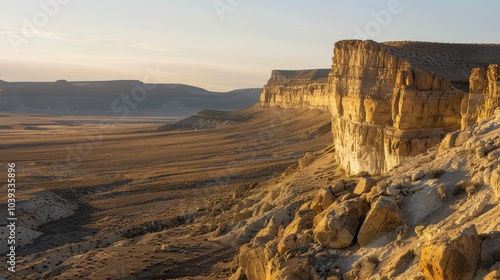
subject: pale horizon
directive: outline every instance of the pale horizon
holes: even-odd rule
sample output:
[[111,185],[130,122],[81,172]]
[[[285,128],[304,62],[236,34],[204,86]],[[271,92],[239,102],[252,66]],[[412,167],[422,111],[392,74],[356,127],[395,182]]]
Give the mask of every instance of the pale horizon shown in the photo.
[[[371,39],[377,41],[425,41],[459,43],[497,43],[497,31],[500,24],[495,20],[500,4],[494,1],[439,3],[429,1],[394,0],[384,1],[352,1],[348,3],[322,0],[312,5],[304,1],[240,1],[210,0],[187,3],[179,0],[171,1],[105,1],[48,0],[39,2],[48,4],[44,7],[37,1],[16,2],[0,0],[0,80],[12,82],[21,81],[38,81],[49,82],[59,80],[77,81],[142,80],[147,74],[146,68],[159,67],[164,74],[158,82],[191,85],[214,91],[228,91],[233,89],[262,87],[268,80],[272,69],[305,69],[330,68],[334,42],[345,39]],[[467,19],[455,15],[466,15]],[[476,9],[479,2],[482,8]]]

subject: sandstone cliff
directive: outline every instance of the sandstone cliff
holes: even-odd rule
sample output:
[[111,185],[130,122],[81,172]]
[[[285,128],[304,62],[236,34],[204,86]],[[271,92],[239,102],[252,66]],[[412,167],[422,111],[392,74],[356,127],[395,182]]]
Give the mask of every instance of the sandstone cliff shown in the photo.
[[469,82],[470,88],[468,97],[462,102],[462,129],[492,116],[495,109],[500,106],[500,91],[499,87],[500,83],[499,70],[499,64],[493,64],[485,68],[474,68],[471,73]]
[[[327,70],[274,71],[268,84],[264,86],[261,96],[261,106],[290,108],[297,107],[330,110],[332,114],[332,129],[335,148],[340,165],[350,173],[365,171],[374,174],[380,174],[400,165],[403,161],[415,156],[437,145],[443,138],[446,133],[460,128],[463,122],[464,106],[463,101],[467,99],[471,74],[471,70],[478,67],[483,68],[492,63],[500,63],[500,45],[454,44],[415,42],[397,42],[379,43],[371,41],[346,40],[335,43],[332,68],[326,80],[323,76]],[[474,123],[478,117],[483,118],[490,116],[498,105],[498,67],[493,65],[487,70],[477,70],[476,76],[481,80],[470,84],[474,90],[478,89],[485,98],[483,109],[477,101],[471,106],[477,109],[467,111],[467,124]]]
[[[494,46],[445,44],[410,42],[378,43],[371,41],[342,41],[335,44],[332,70],[329,76],[329,90],[332,97],[331,113],[335,145],[341,165],[353,174],[362,171],[378,174],[382,173],[400,164],[402,160],[415,156],[438,144],[446,132],[460,128],[461,119],[460,104],[467,93],[463,90],[469,79],[469,71],[476,65],[481,65],[488,60],[500,60],[500,49]],[[494,53],[488,58],[482,53]],[[481,55],[475,56],[475,51]]]
[[329,97],[327,90],[328,76],[330,69],[318,69],[316,70],[300,70],[294,71],[274,70],[268,83],[263,87],[260,100],[261,106],[266,107],[299,108],[306,108],[328,110],[330,104]]
[[241,206],[246,201],[248,215],[245,222],[239,221],[230,232],[218,240],[227,243],[251,238],[250,242],[242,246],[236,261],[238,269],[231,279],[265,280],[288,279],[341,279],[348,280],[371,279],[427,279],[431,280],[458,279],[468,280],[497,279],[500,274],[500,109],[496,109],[493,115],[476,125],[448,134],[437,148],[433,148],[381,176],[342,176],[334,157],[331,147],[315,154],[312,161],[302,169],[296,166],[266,182],[242,199]]

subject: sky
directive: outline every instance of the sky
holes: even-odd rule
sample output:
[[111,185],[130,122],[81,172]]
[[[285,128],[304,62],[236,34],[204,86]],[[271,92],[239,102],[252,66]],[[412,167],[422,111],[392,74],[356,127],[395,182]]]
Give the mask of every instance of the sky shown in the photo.
[[345,39],[369,39],[380,42],[402,40],[477,43],[500,43],[498,12],[500,8],[500,0],[465,1],[405,0],[318,0],[314,1],[284,0],[98,0],[0,0],[0,81],[53,81],[61,79],[72,81],[129,79],[145,80],[152,68],[158,72],[153,82],[189,84],[215,91],[226,91],[239,88],[260,87],[266,83],[273,69],[297,69],[330,68],[334,42]]

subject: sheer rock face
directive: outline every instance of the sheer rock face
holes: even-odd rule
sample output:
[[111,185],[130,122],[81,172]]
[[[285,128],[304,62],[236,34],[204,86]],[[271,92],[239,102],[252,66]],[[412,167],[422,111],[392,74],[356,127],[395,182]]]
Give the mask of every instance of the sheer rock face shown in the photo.
[[[262,107],[280,107],[285,108],[302,107],[332,111],[332,128],[335,149],[340,163],[347,172],[354,173],[365,171],[374,174],[384,173],[408,159],[436,146],[448,132],[459,129],[463,123],[464,103],[468,96],[469,84],[473,90],[479,90],[485,97],[485,105],[475,113],[480,119],[490,115],[499,104],[498,83],[498,65],[492,65],[487,70],[475,72],[477,79],[471,78],[471,70],[478,67],[483,68],[493,63],[500,63],[500,45],[452,44],[417,42],[397,42],[379,43],[371,41],[346,40],[335,43],[332,70],[273,71],[271,79],[263,88],[260,101]],[[470,124],[470,116],[465,124]],[[473,124],[477,117],[472,119]]]
[[327,89],[327,77],[330,69],[319,69],[317,70],[302,70],[294,71],[274,70],[268,83],[263,87],[260,100],[261,106],[266,107],[297,108],[303,108],[318,109],[327,111],[330,104]]
[[329,77],[330,92],[332,96],[331,113],[335,147],[341,164],[352,173],[364,171],[374,174],[382,173],[400,164],[403,159],[417,155],[438,144],[446,132],[460,127],[461,117],[459,109],[464,93],[453,86],[451,81],[423,70],[424,66],[417,68],[406,57],[413,52],[406,50],[402,51],[399,46],[381,44],[370,41],[341,41],[336,44],[333,60],[333,67]]
[[485,68],[476,68],[472,69],[469,81],[469,93],[468,98],[464,99],[462,103],[462,129],[464,129],[468,126],[472,125],[479,121],[481,121],[493,115],[496,108],[500,106],[500,87],[499,64],[492,64]]

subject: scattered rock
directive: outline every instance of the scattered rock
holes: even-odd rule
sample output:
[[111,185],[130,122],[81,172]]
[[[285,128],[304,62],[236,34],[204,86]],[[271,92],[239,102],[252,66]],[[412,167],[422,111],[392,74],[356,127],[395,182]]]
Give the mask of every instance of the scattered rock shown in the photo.
[[312,229],[313,225],[313,220],[315,216],[315,212],[310,209],[309,208],[309,204],[307,203],[305,204],[304,204],[299,208],[295,214],[294,220],[287,226],[285,230],[283,235],[286,236],[292,234],[300,233],[303,232],[308,229]]
[[418,170],[416,170],[412,175],[412,180],[414,181],[419,180],[425,177],[426,173],[424,170],[420,169]]
[[279,262],[272,268],[276,269],[269,275],[267,275],[271,277],[261,278],[258,279],[295,279],[300,280],[304,279],[305,280],[309,279],[311,272],[311,266],[308,257],[296,257],[290,259],[283,262]]
[[311,209],[318,213],[318,214],[322,212],[326,209],[334,202],[336,198],[332,192],[330,188],[326,187],[319,191],[317,195],[314,198],[311,205]]
[[479,260],[479,238],[475,226],[470,226],[462,231],[457,237],[450,237],[446,235],[440,238],[425,243],[422,249],[419,266],[420,271],[429,279],[465,279],[463,280],[473,279]]
[[419,238],[423,236],[424,234],[425,226],[421,225],[417,225],[419,226],[416,226],[414,230],[417,235]]
[[322,245],[332,248],[345,248],[350,246],[353,242],[356,233],[360,225],[362,217],[366,214],[366,206],[360,198],[356,198],[332,205],[322,213],[314,218],[314,227],[313,231],[315,240]]
[[361,178],[355,188],[353,193],[359,195],[360,195],[363,193],[368,193],[376,184],[376,180],[370,177],[364,177],[362,178]]
[[401,192],[402,191],[398,188],[394,186],[391,186],[387,188],[386,191],[387,194],[392,196],[396,196],[400,194]]
[[395,229],[402,224],[403,218],[402,214],[393,197],[387,197],[381,196],[372,206],[372,207],[368,213],[364,222],[362,225],[358,234],[358,242],[361,246],[365,246],[377,238],[380,233],[391,231]]
[[331,188],[330,188],[333,194],[341,193],[342,192],[346,190],[345,187],[346,187],[344,181],[342,180],[338,180],[340,181],[335,182]]

